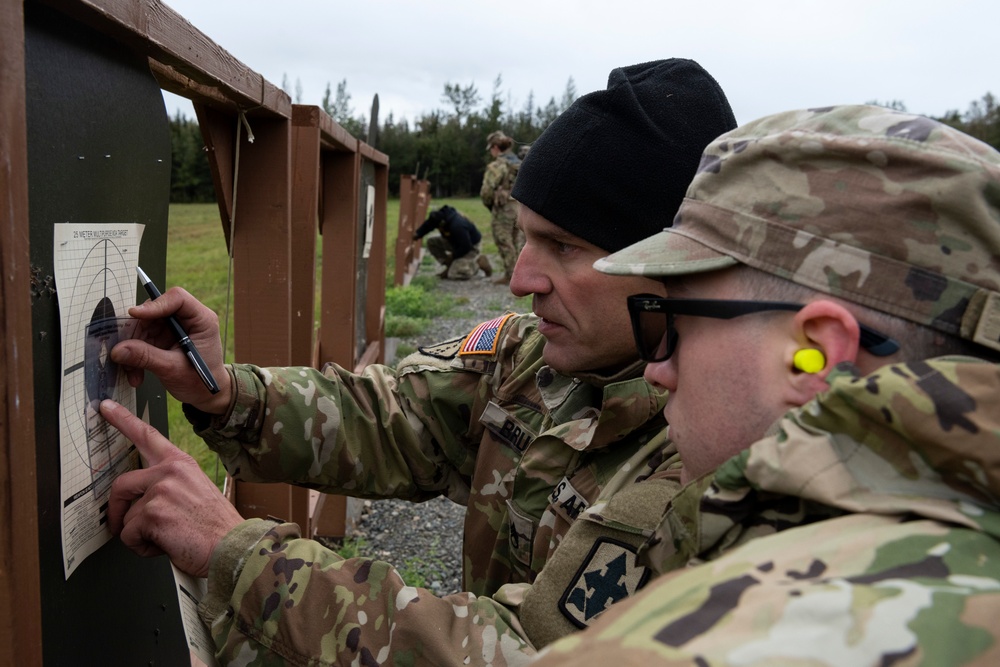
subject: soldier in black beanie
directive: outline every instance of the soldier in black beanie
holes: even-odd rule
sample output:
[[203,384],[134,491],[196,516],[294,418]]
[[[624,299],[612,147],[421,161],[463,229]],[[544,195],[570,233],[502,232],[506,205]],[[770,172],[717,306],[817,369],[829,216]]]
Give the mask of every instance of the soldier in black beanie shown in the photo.
[[[609,76],[607,89],[583,95],[545,129],[523,162],[511,195],[520,205],[518,223],[527,238],[509,287],[518,296],[533,295],[533,311],[540,317],[539,332],[546,337],[545,362],[569,372],[595,371],[618,372],[638,359],[629,338],[625,297],[630,294],[663,290],[656,281],[604,280],[592,268],[593,261],[668,228],[698,167],[701,151],[712,139],[736,126],[734,115],[720,86],[698,63],[685,59],[668,59],[614,69]],[[554,254],[550,241],[558,234],[565,248]]]
[[296,483],[332,493],[425,500],[442,494],[465,505],[462,594],[440,597],[430,590],[408,586],[390,564],[372,559],[347,559],[304,537],[296,524],[241,518],[196,464],[125,410],[102,404],[102,415],[144,451],[156,451],[160,463],[118,477],[108,525],[139,553],[167,553],[177,567],[210,581],[199,614],[215,632],[220,664],[248,654],[274,662],[309,658],[326,664],[359,662],[438,664],[522,664],[548,642],[587,626],[612,604],[641,589],[650,573],[636,555],[679,487],[680,460],[664,429],[665,392],[647,383],[631,333],[624,297],[635,292],[663,292],[663,283],[650,278],[608,276],[593,269],[595,260],[669,225],[708,141],[735,125],[728,103],[716,82],[691,60],[666,60],[613,70],[607,90],[585,95],[554,121],[532,147],[512,189],[526,241],[510,279],[512,292],[533,295],[533,314],[504,313],[435,345],[424,346],[392,367],[371,363],[359,374],[330,363],[323,368],[263,368],[247,363],[223,364],[217,317],[185,291],[172,290],[129,313],[152,324],[175,313],[200,348],[220,384],[219,395],[208,394],[173,339],[160,350],[138,336],[114,347],[115,362],[155,372],[166,389],[186,402],[185,414],[230,468],[253,478]]
[[523,163],[512,194],[513,198],[553,223],[611,253],[669,227],[697,167],[701,151],[713,138],[736,127],[734,115],[722,90],[712,76],[691,59],[667,59],[615,69],[609,75],[607,89],[582,96],[546,128]]

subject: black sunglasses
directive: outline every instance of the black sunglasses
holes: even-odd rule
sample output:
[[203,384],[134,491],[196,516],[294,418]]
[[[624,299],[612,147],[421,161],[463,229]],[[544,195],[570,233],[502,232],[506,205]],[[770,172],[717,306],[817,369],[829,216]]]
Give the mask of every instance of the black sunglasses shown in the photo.
[[[635,339],[641,359],[647,362],[658,362],[668,359],[676,349],[678,338],[673,319],[675,315],[688,315],[721,319],[730,319],[748,314],[770,311],[800,311],[805,304],[773,301],[751,301],[704,299],[665,298],[649,294],[639,294],[627,297],[627,303]],[[899,344],[889,337],[861,324],[860,345],[875,356],[888,356],[899,350]]]

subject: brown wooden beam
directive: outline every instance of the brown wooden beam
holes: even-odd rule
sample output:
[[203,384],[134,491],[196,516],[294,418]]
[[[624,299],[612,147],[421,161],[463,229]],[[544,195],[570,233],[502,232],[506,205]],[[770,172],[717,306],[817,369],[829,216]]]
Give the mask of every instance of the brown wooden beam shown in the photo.
[[375,362],[384,362],[385,337],[384,312],[386,282],[387,208],[388,182],[388,162],[384,164],[376,163],[374,183],[374,222],[372,232],[372,240],[367,273],[367,299],[364,312],[365,320],[366,344],[378,344],[378,353]]
[[236,124],[239,114],[226,112],[197,102],[194,107],[202,137],[204,141],[221,221],[223,234],[227,250],[231,254],[230,242],[233,207],[233,185],[235,177],[235,154]]
[[389,157],[368,144],[360,141],[358,151],[362,157],[366,158],[379,165],[388,166],[389,162]]
[[291,125],[290,120],[257,118],[252,124],[255,141],[250,143],[245,132],[238,150],[239,159],[238,198],[233,212],[234,238],[234,355],[236,360],[267,366],[285,366],[290,364],[290,310]]
[[317,106],[293,105],[292,122],[292,190],[295,194],[291,204],[291,253],[294,260],[290,266],[292,287],[291,294],[291,365],[308,366],[312,363],[315,303],[316,250],[319,208],[321,135],[319,117],[327,115]]
[[[239,107],[260,114],[275,114],[286,118],[291,116],[291,99],[286,93],[238,60],[168,6],[157,0],[37,0],[109,36],[141,54],[161,63],[202,86],[218,89],[224,98],[232,100]],[[183,90],[173,90],[178,94],[188,96]]]
[[[250,123],[255,142],[249,143],[248,133],[244,131],[237,151],[239,170],[236,185],[237,193],[233,214],[234,298],[234,357],[236,361],[266,366],[287,366],[291,364],[291,142],[292,130],[290,118],[256,118]],[[307,491],[282,484],[260,484],[236,482],[234,492],[237,509],[246,517],[265,517],[269,515],[299,523],[305,531],[309,516],[301,514],[305,505],[300,500]]]
[[352,368],[358,355],[355,322],[357,293],[355,287],[357,279],[360,160],[358,153],[343,153],[330,151],[323,154],[323,212],[320,220],[322,237],[323,255],[321,286],[321,312],[319,361],[321,365],[332,361],[348,369]]
[[324,148],[334,150],[343,150],[355,153],[358,149],[359,141],[354,137],[344,128],[337,123],[327,114],[324,112],[319,115],[318,119],[319,127],[321,131],[323,144]]
[[21,0],[0,0],[0,375],[4,380],[0,385],[0,647],[0,666],[38,665],[42,664],[42,635],[38,543],[37,493],[32,358],[31,276],[30,272],[23,4]]
[[240,108],[238,104],[217,89],[197,83],[193,79],[181,74],[174,69],[153,59],[148,60],[150,69],[155,78],[162,89],[186,98],[196,105],[202,105],[235,112]]

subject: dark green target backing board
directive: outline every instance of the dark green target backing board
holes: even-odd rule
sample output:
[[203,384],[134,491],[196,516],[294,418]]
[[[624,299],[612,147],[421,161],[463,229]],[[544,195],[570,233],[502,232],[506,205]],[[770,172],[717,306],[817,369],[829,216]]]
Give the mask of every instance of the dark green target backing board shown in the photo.
[[[53,224],[58,223],[137,223],[146,225],[138,264],[159,284],[164,284],[170,168],[170,135],[162,94],[145,61],[113,40],[36,3],[25,2],[25,27],[32,313],[38,495],[39,546],[44,665],[179,665],[190,664],[168,560],[163,557],[142,560],[113,539],[84,561],[66,581],[62,561],[59,431],[60,353],[61,349],[57,285],[53,278]],[[137,395],[137,412],[149,411],[150,422],[166,433],[166,408],[163,389],[149,376]]]

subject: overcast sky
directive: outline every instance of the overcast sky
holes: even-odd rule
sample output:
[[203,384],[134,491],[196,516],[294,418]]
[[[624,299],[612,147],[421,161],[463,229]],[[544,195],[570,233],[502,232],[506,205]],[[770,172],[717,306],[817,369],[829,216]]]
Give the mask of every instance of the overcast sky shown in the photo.
[[[561,97],[571,76],[578,95],[605,87],[609,71],[615,67],[669,57],[692,58],[706,68],[725,89],[739,123],[788,109],[844,103],[900,100],[909,111],[938,116],[953,108],[963,111],[987,92],[1000,96],[999,2],[995,0],[692,0],[507,0],[493,3],[476,0],[373,1],[301,0],[165,0],[173,8],[232,55],[279,87],[286,77],[293,95],[299,82],[304,104],[320,104],[326,87],[345,79],[355,115],[368,115],[374,93],[379,95],[381,121],[392,111],[397,121],[448,107],[441,97],[445,83],[476,86],[485,103],[499,74],[504,101],[521,110],[532,91],[537,105]],[[168,113],[194,114],[187,101],[165,93]]]

